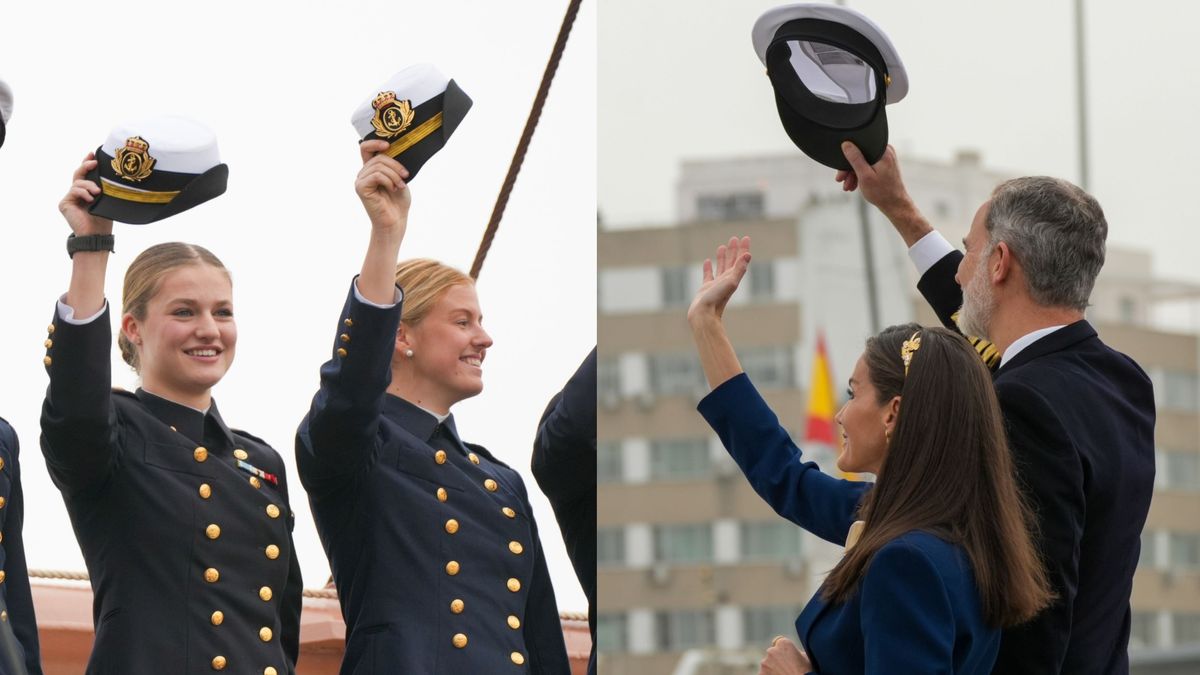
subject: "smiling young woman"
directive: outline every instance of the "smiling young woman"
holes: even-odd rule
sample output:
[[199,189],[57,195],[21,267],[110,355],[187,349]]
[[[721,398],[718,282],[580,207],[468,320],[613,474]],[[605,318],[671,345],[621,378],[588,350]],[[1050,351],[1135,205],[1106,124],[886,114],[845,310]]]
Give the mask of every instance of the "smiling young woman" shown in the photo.
[[321,386],[297,435],[297,464],[330,565],[346,622],[346,648],[341,672],[368,675],[398,673],[479,673],[514,667],[514,672],[567,673],[569,669],[555,598],[526,491],[519,474],[480,446],[461,441],[451,407],[483,391],[482,367],[492,340],[485,330],[473,281],[463,273],[433,260],[419,259],[396,264],[411,201],[405,168],[385,153],[387,142],[370,140],[360,145],[364,165],[355,186],[371,222],[371,238],[360,275],[353,281],[340,317],[330,360],[321,367]]
[[[124,359],[140,374],[143,386],[133,393],[110,389],[111,323],[103,291],[109,251],[76,250],[68,293],[59,300],[44,358],[51,381],[42,412],[42,445],[51,477],[63,495],[89,574],[94,594],[95,640],[87,672],[144,674],[222,671],[293,674],[298,653],[302,584],[291,536],[293,521],[281,457],[261,439],[226,426],[210,393],[233,361],[237,340],[230,275],[218,258],[202,247],[179,242],[152,246],[137,257],[126,272],[120,348]],[[100,189],[85,176],[97,163],[90,154],[76,171],[73,185],[59,208],[77,238],[112,234],[112,221],[93,216],[86,209]]]

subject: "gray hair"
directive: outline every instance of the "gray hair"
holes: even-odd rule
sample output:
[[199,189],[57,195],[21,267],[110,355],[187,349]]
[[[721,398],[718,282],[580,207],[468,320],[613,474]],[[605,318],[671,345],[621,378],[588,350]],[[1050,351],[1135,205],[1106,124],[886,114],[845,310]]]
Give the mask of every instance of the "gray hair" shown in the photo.
[[985,223],[989,236],[988,253],[1000,242],[1005,242],[1022,265],[1032,299],[1040,306],[1064,307],[1083,311],[1087,306],[1097,276],[1104,263],[1107,225],[1102,209],[1094,197],[1068,181],[1044,176],[1015,178],[1000,184],[993,192]]

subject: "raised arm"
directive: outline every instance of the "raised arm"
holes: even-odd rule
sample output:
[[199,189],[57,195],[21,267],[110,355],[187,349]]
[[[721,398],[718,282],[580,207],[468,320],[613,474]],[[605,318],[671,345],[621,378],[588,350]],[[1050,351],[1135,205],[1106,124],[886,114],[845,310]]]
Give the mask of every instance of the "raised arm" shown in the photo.
[[388,147],[385,141],[369,141],[359,146],[364,163],[354,185],[371,223],[370,239],[359,276],[354,281],[339,319],[331,359],[321,367],[321,386],[298,432],[296,448],[301,480],[309,490],[318,488],[323,480],[344,478],[361,468],[375,450],[378,426],[386,390],[391,378],[391,363],[401,311],[401,292],[394,283],[396,262],[405,231],[411,198],[405,180],[409,172],[382,151]]
[[743,372],[723,325],[723,310],[743,277],[750,261],[750,239],[733,238],[717,250],[715,267],[712,260],[705,260],[702,284],[687,314],[704,372],[713,391],[700,402],[699,411],[713,429],[756,491],[776,512],[828,541],[844,545],[848,530],[856,515],[858,505],[871,484],[839,480],[820,472],[815,463],[802,461],[801,453]]
[[595,499],[597,426],[596,419],[597,351],[593,349],[564,387],[550,402],[539,424],[532,455],[531,468],[540,488],[550,499],[557,512],[562,507],[582,498]]
[[[61,489],[73,491],[103,482],[112,466],[116,451],[114,413],[111,400],[111,330],[104,289],[109,250],[77,251],[72,258],[72,275],[67,293],[58,304],[49,333],[45,363],[51,380],[42,412],[42,444],[52,478]],[[58,208],[77,238],[112,235],[112,220],[92,216],[87,209],[101,188],[85,176],[98,165],[94,155],[90,153],[74,173],[72,185]]]

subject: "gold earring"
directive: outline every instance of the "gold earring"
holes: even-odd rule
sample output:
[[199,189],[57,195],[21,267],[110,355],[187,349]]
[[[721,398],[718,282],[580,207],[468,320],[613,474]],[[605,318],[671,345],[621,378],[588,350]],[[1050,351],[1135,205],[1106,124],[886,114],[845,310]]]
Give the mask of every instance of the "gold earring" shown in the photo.
[[885,435],[885,440],[887,445],[890,445],[890,432],[886,425],[885,425],[884,429]]

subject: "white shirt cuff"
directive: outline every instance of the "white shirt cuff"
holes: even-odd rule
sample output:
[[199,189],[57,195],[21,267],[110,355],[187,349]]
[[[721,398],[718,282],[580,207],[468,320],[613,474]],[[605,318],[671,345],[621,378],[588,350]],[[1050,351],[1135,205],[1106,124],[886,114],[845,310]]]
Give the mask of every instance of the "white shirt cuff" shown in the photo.
[[91,323],[103,314],[108,309],[108,304],[106,299],[100,310],[91,316],[83,319],[76,319],[74,309],[65,303],[66,294],[63,294],[57,302],[57,311],[59,319],[67,323],[75,325],[83,325]]
[[357,285],[357,277],[353,283],[354,294],[357,300],[362,303],[371,306],[382,309],[391,309],[403,300],[403,294],[400,288],[395,288],[394,301],[390,304],[379,304],[366,299],[360,292]]
[[918,276],[922,276],[935,264],[949,253],[956,249],[938,231],[934,230],[923,237],[908,250],[909,256],[917,269]]

